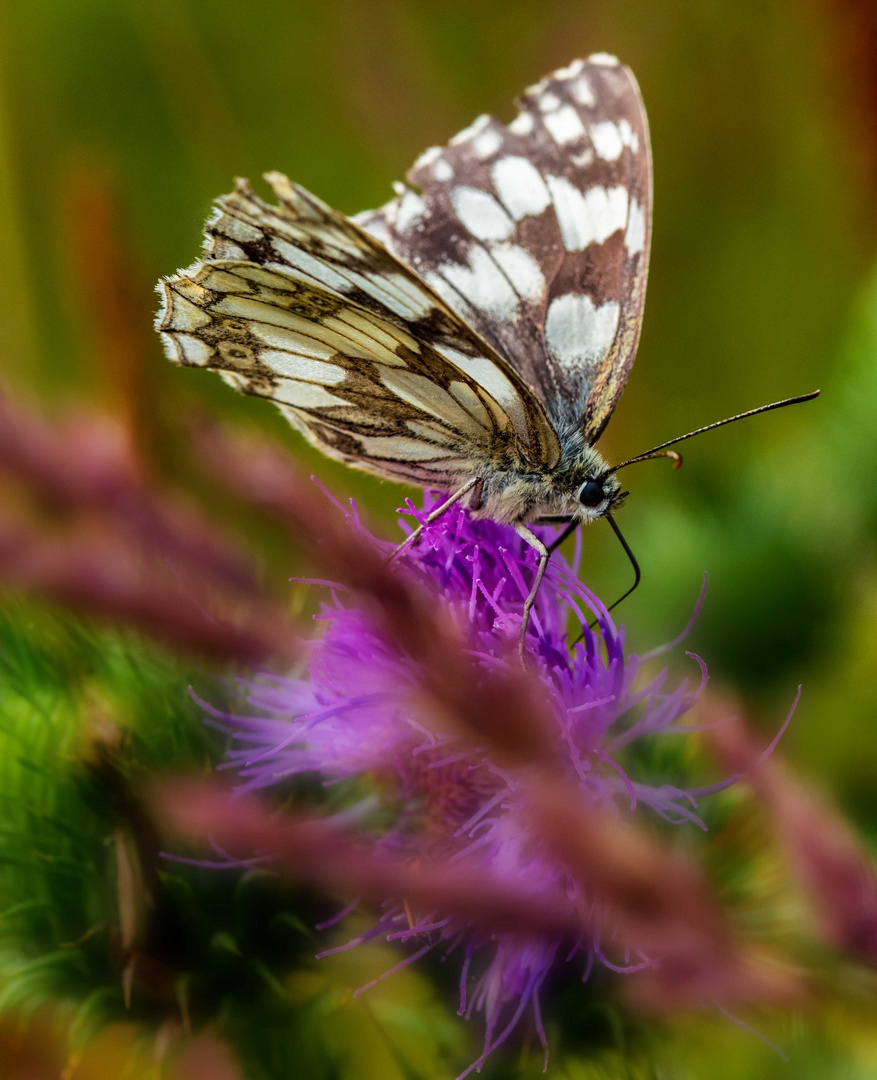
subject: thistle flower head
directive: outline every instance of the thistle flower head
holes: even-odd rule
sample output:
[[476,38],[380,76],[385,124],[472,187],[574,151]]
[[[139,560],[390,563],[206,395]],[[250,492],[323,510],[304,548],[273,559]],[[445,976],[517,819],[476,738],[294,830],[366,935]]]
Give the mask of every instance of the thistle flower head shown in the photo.
[[[212,714],[234,737],[231,761],[248,789],[263,788],[298,774],[315,774],[327,785],[350,780],[355,799],[347,813],[368,824],[371,816],[382,821],[371,834],[377,849],[405,860],[445,860],[507,883],[530,897],[584,902],[580,886],[533,832],[525,784],[486,751],[441,725],[421,702],[417,665],[382,634],[342,588],[323,582],[329,593],[317,617],[326,629],[311,645],[306,677],[261,676],[245,687],[249,716]],[[707,676],[702,662],[699,686],[665,690],[666,671],[643,687],[637,678],[642,659],[625,653],[623,632],[559,554],[554,554],[530,619],[526,645],[528,662],[544,696],[562,770],[589,803],[628,814],[642,803],[669,821],[698,821],[694,794],[670,786],[652,787],[627,775],[615,755],[635,739],[668,731],[697,699]],[[624,954],[593,913],[594,932],[576,943],[572,955],[566,942],[475,930],[459,916],[437,910],[412,910],[403,896],[388,897],[374,927],[342,949],[379,936],[416,946],[401,964],[409,964],[433,948],[460,958],[460,1013],[484,1015],[485,1048],[476,1065],[506,1039],[529,1007],[544,1043],[539,992],[554,963],[580,953],[584,978],[596,961],[615,971],[637,970],[657,962],[654,956]],[[456,622],[479,669],[518,663],[514,648],[522,610],[536,567],[535,553],[512,529],[473,518],[456,506],[423,532],[398,572],[414,574]],[[422,511],[409,506],[409,514],[420,522],[438,502],[428,498]],[[354,512],[349,513],[350,528],[362,529]]]

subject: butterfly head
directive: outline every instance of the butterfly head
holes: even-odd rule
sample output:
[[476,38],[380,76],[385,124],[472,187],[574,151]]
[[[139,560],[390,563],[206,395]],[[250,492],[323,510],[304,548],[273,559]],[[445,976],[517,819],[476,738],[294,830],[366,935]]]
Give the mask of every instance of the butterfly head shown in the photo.
[[619,506],[626,493],[622,493],[620,482],[603,458],[591,447],[585,444],[574,447],[568,445],[568,452],[553,478],[555,489],[559,496],[553,512],[568,515],[586,524],[598,520]]

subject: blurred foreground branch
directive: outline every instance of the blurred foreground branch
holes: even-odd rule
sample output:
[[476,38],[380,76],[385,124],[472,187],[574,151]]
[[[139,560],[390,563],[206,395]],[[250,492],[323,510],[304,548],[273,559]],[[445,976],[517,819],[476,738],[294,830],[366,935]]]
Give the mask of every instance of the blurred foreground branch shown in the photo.
[[258,665],[273,657],[294,658],[298,648],[282,604],[259,588],[249,560],[211,523],[173,494],[156,489],[144,476],[120,427],[103,417],[79,414],[51,424],[0,396],[0,488],[5,496],[0,522],[0,585],[24,590],[90,615],[139,628],[165,643],[222,660]]
[[718,726],[711,731],[710,739],[722,763],[746,779],[766,805],[788,869],[809,901],[814,914],[818,933],[826,944],[877,967],[877,876],[873,863],[850,828],[813,788],[805,785],[780,761],[764,759],[751,734],[740,724]]

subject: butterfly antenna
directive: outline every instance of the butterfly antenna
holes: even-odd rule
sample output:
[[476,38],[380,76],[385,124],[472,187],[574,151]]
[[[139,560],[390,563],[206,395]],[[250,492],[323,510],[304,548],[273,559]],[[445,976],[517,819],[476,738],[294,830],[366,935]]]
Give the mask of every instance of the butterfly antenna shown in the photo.
[[[650,450],[625,461],[611,468],[608,472],[613,473],[629,465],[665,455],[674,459],[674,468],[681,466],[681,456],[672,452],[661,454],[666,448],[682,441],[737,421],[746,418],[777,409],[811,400],[819,396],[820,390],[786,399],[759,407],[710,424],[658,445]],[[610,517],[610,521],[633,562],[628,548]]]

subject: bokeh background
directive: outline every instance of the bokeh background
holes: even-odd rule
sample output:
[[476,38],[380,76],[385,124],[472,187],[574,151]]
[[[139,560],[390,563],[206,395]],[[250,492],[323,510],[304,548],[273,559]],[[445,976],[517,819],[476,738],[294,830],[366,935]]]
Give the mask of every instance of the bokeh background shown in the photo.
[[[384,202],[415,156],[487,111],[509,119],[515,94],[551,69],[594,51],[614,52],[635,70],[649,112],[655,165],[655,224],[644,332],[634,372],[600,448],[612,461],[734,412],[820,387],[819,401],[738,425],[686,445],[681,473],[652,462],[633,472],[622,526],[643,567],[644,584],[622,611],[634,650],[671,638],[685,623],[706,569],[712,584],[690,646],[707,659],[715,684],[732,693],[764,731],[776,727],[801,682],[805,694],[783,746],[798,769],[831,795],[871,841],[877,843],[877,559],[877,243],[877,11],[868,0],[464,0],[259,0],[31,0],[0,5],[0,350],[3,384],[50,410],[85,401],[123,415],[155,469],[184,486],[200,483],[175,469],[181,453],[173,418],[197,407],[264,429],[289,444],[336,492],[354,495],[377,528],[390,535],[405,489],[355,474],[313,454],[266,402],[238,398],[216,378],[168,365],[152,328],[155,279],[193,261],[212,198],[230,189],[232,177],[279,169],[348,214]],[[824,1031],[802,1032],[790,1067],[735,1028],[707,1025],[672,1034],[664,1076],[868,1076],[877,1074],[874,1039],[827,1019]],[[586,535],[584,576],[607,600],[626,587],[630,571],[607,528]],[[258,544],[266,576],[280,582],[290,574],[289,554],[276,537],[256,536],[251,520],[228,522]],[[70,687],[79,677],[73,654],[114,679],[111,662],[75,653],[67,637],[61,674],[47,645],[45,679]],[[373,1032],[337,1075],[390,1075]],[[76,1077],[117,1076],[121,1067],[115,1044],[87,1057]],[[391,993],[404,998],[430,991],[419,984]]]

